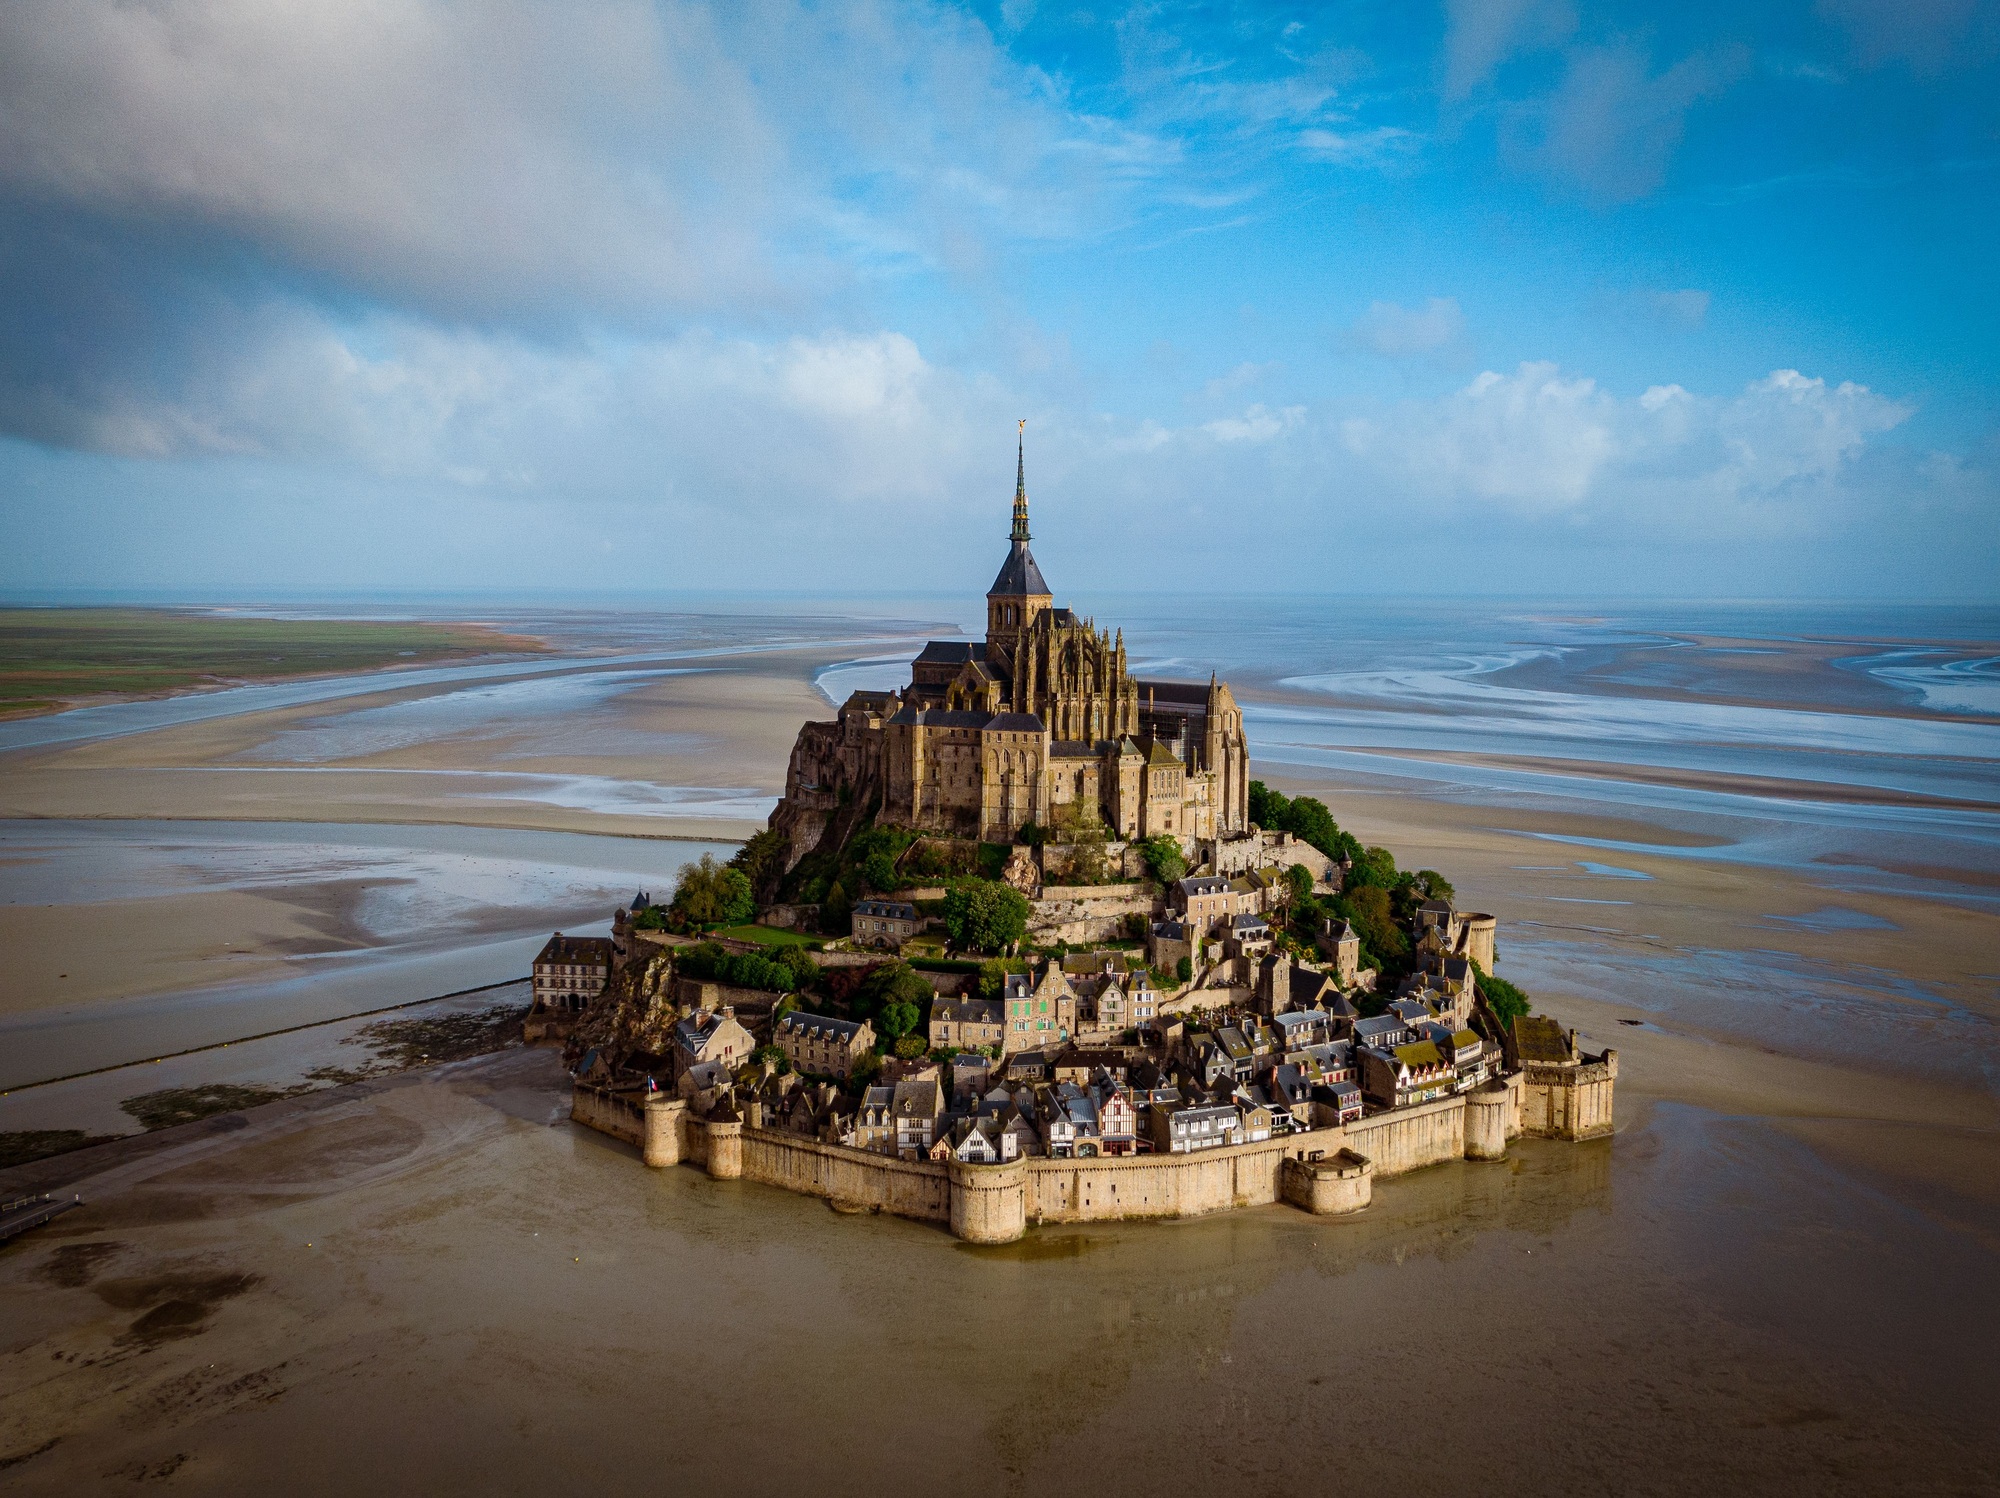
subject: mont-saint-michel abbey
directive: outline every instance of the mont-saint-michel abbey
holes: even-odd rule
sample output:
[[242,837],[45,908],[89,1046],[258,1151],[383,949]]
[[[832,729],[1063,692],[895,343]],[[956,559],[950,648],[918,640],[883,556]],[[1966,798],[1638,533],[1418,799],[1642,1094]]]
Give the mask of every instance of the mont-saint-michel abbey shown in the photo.
[[1248,753],[1240,710],[1226,684],[1142,680],[1130,674],[1124,638],[1057,604],[1031,549],[1024,455],[1017,447],[1017,475],[1007,553],[987,594],[984,641],[930,641],[912,663],[910,686],[899,692],[856,692],[842,705],[835,721],[805,725],[792,754],[782,815],[798,852],[809,850],[838,806],[879,793],[883,818],[901,825],[994,843],[1011,843],[1027,825],[1059,829],[1097,821],[1118,838],[1211,839],[1248,828]]
[[832,719],[802,725],[769,826],[729,861],[687,869],[667,904],[642,894],[615,915],[610,938],[553,937],[538,962],[529,1037],[563,1044],[576,1122],[637,1145],[649,1166],[682,1164],[825,1198],[841,1211],[875,1211],[936,1222],[972,1242],[1007,1243],[1037,1224],[1189,1216],[1283,1201],[1329,1217],[1365,1210],[1375,1181],[1452,1160],[1504,1160],[1513,1138],[1597,1139],[1610,1133],[1618,1053],[1592,1055],[1499,976],[1495,917],[1457,907],[1444,874],[1398,870],[1388,849],[1362,847],[1315,798],[1289,799],[1252,780],[1243,716],[1228,685],[1135,678],[1123,636],[1059,605],[1032,552],[1023,444],[1019,440],[1009,546],[986,598],[984,639],[925,643],[903,687],[851,693]]

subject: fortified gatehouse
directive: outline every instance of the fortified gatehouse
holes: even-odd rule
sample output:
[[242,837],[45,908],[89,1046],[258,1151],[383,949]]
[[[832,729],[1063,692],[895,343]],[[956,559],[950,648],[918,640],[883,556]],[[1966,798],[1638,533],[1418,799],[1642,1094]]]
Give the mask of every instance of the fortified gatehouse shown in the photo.
[[987,635],[980,641],[932,641],[913,659],[909,686],[896,692],[856,692],[833,720],[804,725],[791,756],[784,797],[771,822],[790,836],[792,863],[817,847],[839,807],[877,802],[882,820],[924,831],[1008,844],[1028,822],[1048,827],[1100,824],[1112,838],[1214,839],[1248,830],[1248,754],[1241,712],[1227,684],[1144,680],[1129,673],[1124,638],[1056,604],[1031,549],[1023,451],[1017,451],[1017,481],[1007,553],[987,595]]

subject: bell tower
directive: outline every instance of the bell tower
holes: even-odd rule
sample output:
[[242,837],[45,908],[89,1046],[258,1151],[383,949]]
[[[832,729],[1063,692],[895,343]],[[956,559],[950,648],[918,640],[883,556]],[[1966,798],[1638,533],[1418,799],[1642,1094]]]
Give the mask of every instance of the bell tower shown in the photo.
[[1019,423],[1017,454],[1017,484],[1014,499],[1009,553],[987,595],[987,662],[1004,679],[1012,674],[1014,651],[1037,616],[1052,606],[1052,596],[1029,549],[1030,534],[1025,480],[1024,419]]

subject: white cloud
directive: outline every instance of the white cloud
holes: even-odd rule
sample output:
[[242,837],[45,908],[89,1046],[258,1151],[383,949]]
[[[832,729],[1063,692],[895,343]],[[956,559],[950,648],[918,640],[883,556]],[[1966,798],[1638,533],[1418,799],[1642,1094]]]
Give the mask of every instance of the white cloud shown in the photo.
[[1440,401],[1407,403],[1383,414],[1347,418],[1340,427],[1345,448],[1393,485],[1429,500],[1466,504],[1488,503],[1526,518],[1588,513],[1672,528],[1712,520],[1718,507],[1780,509],[1807,503],[1836,483],[1869,440],[1901,424],[1913,409],[1851,382],[1833,386],[1790,370],[1776,371],[1729,400],[1695,396],[1679,385],[1654,386],[1633,400],[1619,400],[1585,377],[1567,377],[1552,363],[1524,363],[1509,375],[1489,371]]
[[1261,404],[1252,404],[1240,417],[1220,419],[1203,424],[1202,430],[1220,443],[1266,443],[1302,422],[1306,413],[1303,406],[1292,406],[1273,411]]
[[1357,418],[1342,427],[1349,450],[1401,475],[1429,496],[1501,501],[1524,513],[1542,513],[1575,506],[1588,496],[1594,478],[1616,450],[1611,401],[1588,379],[1564,379],[1552,363],[1524,363],[1511,377],[1485,371],[1456,394],[1430,406],[1411,406],[1387,421]]
[[1464,319],[1456,299],[1432,297],[1421,308],[1406,309],[1396,303],[1375,301],[1352,328],[1352,335],[1364,346],[1385,357],[1403,357],[1435,353],[1457,342],[1464,332]]

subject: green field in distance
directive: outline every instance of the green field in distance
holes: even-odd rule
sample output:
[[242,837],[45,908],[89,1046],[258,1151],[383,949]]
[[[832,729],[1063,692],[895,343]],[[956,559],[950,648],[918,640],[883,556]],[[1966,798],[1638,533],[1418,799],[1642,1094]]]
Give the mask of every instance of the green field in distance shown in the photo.
[[103,695],[154,696],[217,683],[368,670],[388,666],[543,650],[541,642],[476,624],[331,620],[287,620],[151,609],[0,609],[0,717],[59,710],[76,699]]

